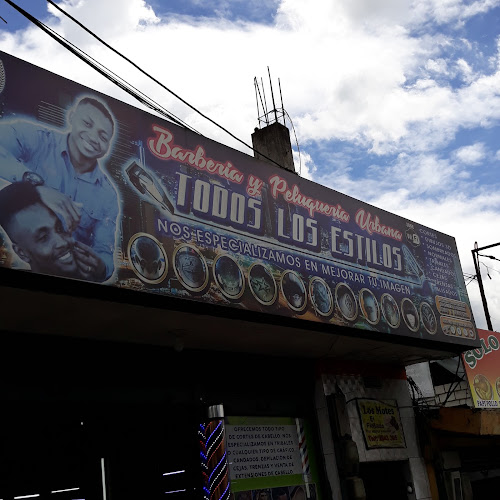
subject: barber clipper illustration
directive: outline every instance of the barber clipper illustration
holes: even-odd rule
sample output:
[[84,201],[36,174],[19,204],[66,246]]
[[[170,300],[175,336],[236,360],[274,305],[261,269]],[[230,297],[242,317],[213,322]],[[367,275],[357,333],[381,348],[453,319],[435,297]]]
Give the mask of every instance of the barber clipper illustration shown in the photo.
[[160,183],[142,167],[135,161],[126,169],[126,173],[130,181],[137,191],[144,195],[155,204],[160,206],[163,210],[174,214],[174,206],[168,198]]

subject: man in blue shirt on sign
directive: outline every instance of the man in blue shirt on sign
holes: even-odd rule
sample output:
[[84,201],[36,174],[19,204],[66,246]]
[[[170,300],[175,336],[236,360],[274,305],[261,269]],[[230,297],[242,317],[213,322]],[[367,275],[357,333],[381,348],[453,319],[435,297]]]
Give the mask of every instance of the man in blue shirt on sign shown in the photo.
[[27,264],[33,272],[66,277],[81,278],[80,270],[75,256],[81,243],[76,242],[69,233],[64,231],[61,220],[43,204],[35,186],[28,182],[14,182],[0,190],[0,225],[9,238],[14,252]]
[[119,211],[117,193],[114,187],[97,162],[108,153],[114,134],[114,120],[108,108],[99,100],[89,97],[85,97],[78,101],[68,115],[69,133],[43,127],[39,123],[21,120],[11,121],[0,126],[0,176],[10,182],[28,182],[35,186],[43,203],[61,219],[67,231],[73,234],[74,239],[79,243],[75,257],[83,279],[100,282],[109,278],[114,270],[114,257],[116,222]]

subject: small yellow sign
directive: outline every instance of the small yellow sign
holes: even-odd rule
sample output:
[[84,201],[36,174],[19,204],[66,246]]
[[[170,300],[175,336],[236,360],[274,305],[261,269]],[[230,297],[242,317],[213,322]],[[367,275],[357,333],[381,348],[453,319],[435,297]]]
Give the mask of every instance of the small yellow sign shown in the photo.
[[371,399],[358,399],[357,403],[362,427],[367,449],[378,448],[405,448],[405,443],[404,436],[399,411],[396,402],[391,400],[390,402]]

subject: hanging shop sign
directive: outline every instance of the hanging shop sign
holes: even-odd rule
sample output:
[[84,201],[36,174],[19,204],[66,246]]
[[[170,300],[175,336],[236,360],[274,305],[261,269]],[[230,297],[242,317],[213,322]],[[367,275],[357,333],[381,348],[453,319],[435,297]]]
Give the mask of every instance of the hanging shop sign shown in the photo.
[[367,449],[382,448],[405,448],[405,443],[404,436],[398,407],[396,401],[381,401],[374,399],[357,399],[357,405],[364,437]]
[[498,408],[500,404],[500,333],[491,331],[478,329],[478,333],[481,345],[481,347],[466,351],[462,356],[472,398],[476,408]]
[[311,498],[322,498],[317,487],[318,479],[314,450],[311,446],[310,429],[304,419],[268,417],[226,417],[226,431],[227,453],[231,482],[231,490],[237,499],[244,500],[260,499],[265,495],[270,500],[277,498],[288,500]]
[[192,132],[0,52],[0,183],[1,266],[94,282],[179,298],[390,334],[477,346],[475,328],[454,239],[445,235],[279,169]]

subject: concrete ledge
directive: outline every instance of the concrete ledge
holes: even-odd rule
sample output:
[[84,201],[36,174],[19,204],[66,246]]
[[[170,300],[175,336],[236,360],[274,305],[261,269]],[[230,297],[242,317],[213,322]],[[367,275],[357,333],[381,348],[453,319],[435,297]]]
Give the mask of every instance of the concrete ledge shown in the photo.
[[464,408],[445,407],[439,409],[439,416],[431,421],[431,426],[433,429],[472,435],[485,435],[495,436],[500,435],[500,409],[493,409],[483,410]]

